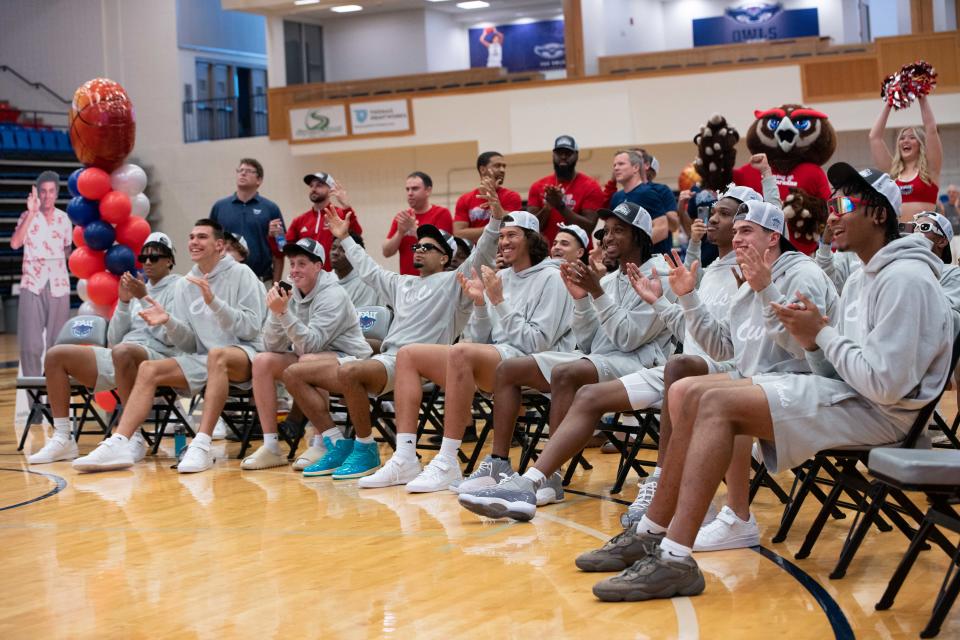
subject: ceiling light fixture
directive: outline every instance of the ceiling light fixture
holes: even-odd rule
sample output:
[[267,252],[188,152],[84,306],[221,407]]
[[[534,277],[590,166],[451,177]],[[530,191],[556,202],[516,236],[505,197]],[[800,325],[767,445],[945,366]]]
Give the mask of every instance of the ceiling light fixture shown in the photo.
[[364,8],[359,5],[341,5],[339,6],[335,6],[330,8],[331,11],[338,13],[348,13],[360,11]]
[[485,8],[490,6],[489,2],[482,0],[471,0],[463,2],[458,2],[456,6],[462,9],[468,10],[475,9]]
[[319,0],[295,0],[293,5],[301,6],[306,5],[317,4],[321,1]]

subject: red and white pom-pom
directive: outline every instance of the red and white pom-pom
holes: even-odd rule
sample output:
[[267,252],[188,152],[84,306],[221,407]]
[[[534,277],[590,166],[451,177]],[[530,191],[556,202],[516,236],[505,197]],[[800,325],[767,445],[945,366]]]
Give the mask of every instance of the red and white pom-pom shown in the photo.
[[889,76],[881,83],[881,98],[896,110],[909,107],[917,97],[928,95],[936,86],[937,74],[934,68],[927,62],[921,60],[914,63],[905,65],[896,73]]

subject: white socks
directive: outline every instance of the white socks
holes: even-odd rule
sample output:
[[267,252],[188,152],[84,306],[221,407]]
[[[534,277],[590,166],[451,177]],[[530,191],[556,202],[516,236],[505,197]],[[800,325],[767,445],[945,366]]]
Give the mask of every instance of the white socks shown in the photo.
[[534,467],[530,467],[523,475],[523,477],[532,481],[536,485],[544,481],[546,477],[543,473]]
[[416,455],[416,434],[410,433],[398,433],[396,436],[397,448],[394,455],[402,462],[415,462],[417,458]]
[[310,443],[309,447],[324,447],[323,439],[322,435],[317,434],[311,437]]
[[660,548],[665,556],[671,559],[682,559],[690,556],[692,552],[692,548],[681,545],[680,544],[665,537],[660,543]]
[[211,436],[207,434],[201,433],[197,433],[193,439],[192,443],[197,444],[201,444],[205,445],[209,447],[211,443]]
[[364,437],[356,437],[355,439],[357,443],[370,444],[374,443],[374,436],[371,434],[370,436]]
[[128,442],[128,438],[119,433],[114,433],[111,437],[111,439],[117,440],[123,443],[124,443]]
[[653,522],[645,514],[637,525],[637,533],[645,533],[654,535],[665,534],[668,528]]
[[70,438],[72,430],[71,424],[71,420],[68,416],[64,418],[54,418],[53,421],[54,437],[58,437],[62,439],[66,439]]
[[339,428],[333,427],[324,431],[323,431],[321,435],[329,439],[332,444],[334,444],[340,440],[344,439],[342,433]]
[[264,433],[263,436],[264,446],[269,450],[274,453],[279,453],[278,433]]
[[662,468],[663,467],[657,466],[651,475],[651,478],[655,479],[659,479],[660,475],[661,477]]
[[440,451],[440,455],[444,455],[454,459],[456,459],[458,450],[462,440],[457,440],[445,437],[443,437]]

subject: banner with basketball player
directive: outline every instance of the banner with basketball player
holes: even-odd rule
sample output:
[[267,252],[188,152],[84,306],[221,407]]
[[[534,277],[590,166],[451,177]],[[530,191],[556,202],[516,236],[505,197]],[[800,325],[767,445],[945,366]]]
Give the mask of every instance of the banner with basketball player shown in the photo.
[[522,24],[509,24],[469,29],[470,57],[470,68],[485,67],[501,67],[510,72],[533,71],[543,71],[566,68],[564,30],[564,20],[548,20]]

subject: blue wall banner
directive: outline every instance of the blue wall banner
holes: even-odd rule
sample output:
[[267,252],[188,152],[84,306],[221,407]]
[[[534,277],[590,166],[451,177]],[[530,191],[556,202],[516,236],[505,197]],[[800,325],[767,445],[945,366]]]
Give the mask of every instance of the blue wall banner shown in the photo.
[[816,8],[784,10],[779,3],[763,3],[753,2],[740,5],[726,10],[723,16],[693,20],[693,42],[695,47],[712,45],[731,44],[762,40],[786,39],[820,35],[819,31],[818,12]]
[[509,24],[492,27],[469,29],[470,67],[502,67],[511,72],[548,70],[565,68],[564,20],[551,20],[524,24]]

